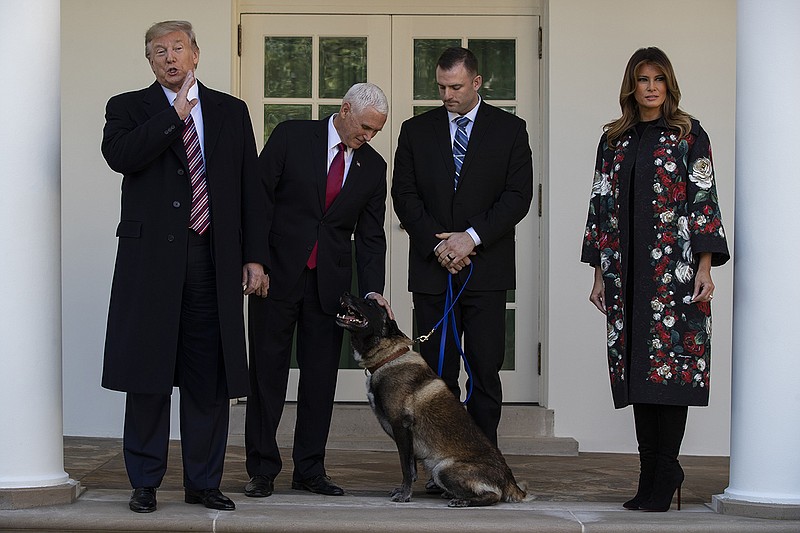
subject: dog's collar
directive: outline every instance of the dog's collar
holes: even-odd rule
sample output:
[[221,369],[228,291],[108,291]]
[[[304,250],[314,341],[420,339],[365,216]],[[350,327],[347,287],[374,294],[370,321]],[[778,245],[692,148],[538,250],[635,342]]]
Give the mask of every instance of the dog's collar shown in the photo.
[[367,371],[371,374],[374,374],[379,368],[388,363],[396,359],[410,350],[410,347],[406,346],[391,355],[385,359],[374,365],[365,369]]

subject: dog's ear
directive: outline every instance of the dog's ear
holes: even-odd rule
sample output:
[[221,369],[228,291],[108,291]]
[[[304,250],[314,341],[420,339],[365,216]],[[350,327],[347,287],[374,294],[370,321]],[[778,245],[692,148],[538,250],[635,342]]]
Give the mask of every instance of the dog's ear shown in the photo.
[[392,319],[387,319],[387,326],[386,324],[387,333],[386,331],[388,337],[399,336],[406,336],[399,328],[396,321]]

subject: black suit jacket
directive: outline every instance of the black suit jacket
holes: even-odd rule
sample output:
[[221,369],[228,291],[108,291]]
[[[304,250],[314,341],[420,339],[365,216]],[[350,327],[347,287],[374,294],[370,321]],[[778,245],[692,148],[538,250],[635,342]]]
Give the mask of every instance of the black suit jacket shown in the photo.
[[[108,101],[101,150],[110,167],[123,175],[120,223],[117,228],[118,246],[108,319],[102,383],[105,388],[138,393],[170,393],[173,386],[183,285],[186,268],[189,211],[191,207],[191,186],[182,134],[185,124],[170,105],[160,85],[156,81],[148,88],[115,96]],[[203,115],[207,184],[211,208],[211,227],[222,343],[229,397],[238,397],[248,394],[248,380],[243,321],[242,264],[248,262],[266,263],[266,247],[255,237],[260,207],[255,201],[257,155],[251,122],[245,103],[229,95],[200,86],[199,95]]]
[[[457,191],[453,187],[455,174],[447,111],[443,106],[407,120],[402,125],[395,156],[392,191],[395,210],[410,239],[409,266],[409,291],[437,295],[446,289],[447,272],[436,260],[433,250],[439,241],[434,234],[445,232],[461,232],[472,226],[483,241],[473,257],[474,271],[468,287],[473,290],[504,290],[515,288],[514,227],[527,214],[532,199],[533,181],[532,160],[525,121],[482,101],[472,129]],[[458,275],[466,276],[467,268]]]
[[387,189],[385,160],[370,146],[365,144],[355,151],[342,190],[327,211],[323,213],[327,178],[327,144],[328,118],[317,121],[287,121],[278,125],[269,138],[259,158],[259,168],[263,186],[267,215],[264,229],[268,234],[269,250],[267,265],[270,278],[269,298],[282,299],[296,298],[302,289],[297,285],[314,244],[318,241],[317,275],[321,305],[324,312],[334,314],[338,311],[340,295],[351,289],[353,256],[351,238],[354,234],[358,285],[360,293],[384,292],[386,241],[383,227]]

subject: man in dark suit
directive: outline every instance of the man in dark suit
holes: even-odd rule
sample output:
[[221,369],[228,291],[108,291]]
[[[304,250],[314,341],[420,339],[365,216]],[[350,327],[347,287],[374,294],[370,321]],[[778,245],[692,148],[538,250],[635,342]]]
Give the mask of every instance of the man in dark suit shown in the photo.
[[112,97],[107,105],[101,152],[112,169],[123,174],[121,217],[117,230],[119,240],[108,319],[102,385],[107,388],[127,392],[123,442],[126,467],[133,491],[128,507],[135,512],[156,511],[156,490],[165,475],[169,442],[170,396],[174,385],[179,387],[185,502],[220,510],[233,510],[236,505],[219,491],[228,432],[229,398],[247,395],[248,387],[243,314],[243,294],[266,295],[266,279],[262,265],[266,262],[266,247],[259,235],[262,207],[248,200],[257,181],[255,141],[245,102],[197,83],[194,76],[200,53],[191,23],[171,20],[153,25],[145,35],[145,54],[157,79],[150,87]]
[[[430,331],[443,315],[449,273],[453,274],[454,295],[466,286],[454,309],[458,331],[463,332],[466,356],[471,369],[473,390],[467,409],[489,440],[497,445],[497,428],[501,414],[502,392],[499,374],[505,352],[505,313],[506,291],[515,287],[515,226],[528,212],[532,198],[532,158],[524,121],[483,101],[478,94],[482,81],[475,56],[465,48],[449,48],[440,56],[436,69],[436,79],[444,106],[407,120],[402,125],[395,156],[392,191],[395,210],[410,239],[408,288],[413,294],[416,325],[421,334]],[[456,396],[460,396],[458,381],[460,364],[458,349],[453,339],[447,339],[442,377]],[[421,344],[421,354],[436,372],[439,366],[440,327],[429,341]],[[474,268],[467,283],[470,263]]]
[[272,493],[274,480],[282,466],[276,435],[285,400],[293,340],[296,329],[296,354],[300,374],[293,451],[292,488],[328,495],[341,495],[344,491],[326,476],[324,457],[333,406],[343,330],[334,323],[342,293],[350,290],[352,278],[352,239],[354,235],[356,271],[360,293],[374,299],[392,313],[387,301],[381,295],[384,287],[386,242],[383,225],[387,190],[385,161],[368,143],[384,126],[389,108],[383,92],[374,84],[360,83],[348,89],[338,114],[320,121],[289,121],[279,124],[271,134],[258,160],[268,214],[263,222],[269,241],[268,273],[269,293],[267,300],[250,299],[248,316],[251,392],[247,399],[245,440],[247,453],[246,466],[251,479],[244,489],[247,496],[264,498]]

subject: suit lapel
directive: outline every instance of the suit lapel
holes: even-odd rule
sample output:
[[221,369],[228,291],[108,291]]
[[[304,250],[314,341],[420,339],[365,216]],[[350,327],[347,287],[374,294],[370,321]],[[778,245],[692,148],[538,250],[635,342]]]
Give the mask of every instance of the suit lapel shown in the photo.
[[493,119],[493,109],[486,102],[482,100],[474,123],[470,135],[464,161],[460,175],[460,182],[468,177],[471,163],[475,158],[481,142],[489,129]]
[[345,177],[344,183],[340,192],[334,200],[328,211],[333,211],[339,205],[346,201],[352,189],[358,186],[359,181],[362,179],[363,171],[363,148],[354,150],[350,166]]
[[[449,116],[444,106],[441,106],[437,111],[433,121],[434,135],[436,142],[439,146],[444,164],[447,170],[447,173],[452,181],[455,177],[455,165],[453,157],[453,149],[450,135]],[[450,189],[452,189],[452,183],[450,183]]]
[[327,138],[328,118],[318,121],[314,126],[314,132],[312,137],[311,156],[311,162],[313,167],[312,176],[316,186],[320,210],[324,213],[327,181],[327,148]]
[[204,149],[204,154],[207,166],[219,138],[220,133],[225,116],[222,107],[222,102],[218,99],[214,93],[210,91],[198,81],[198,85],[203,119]]

